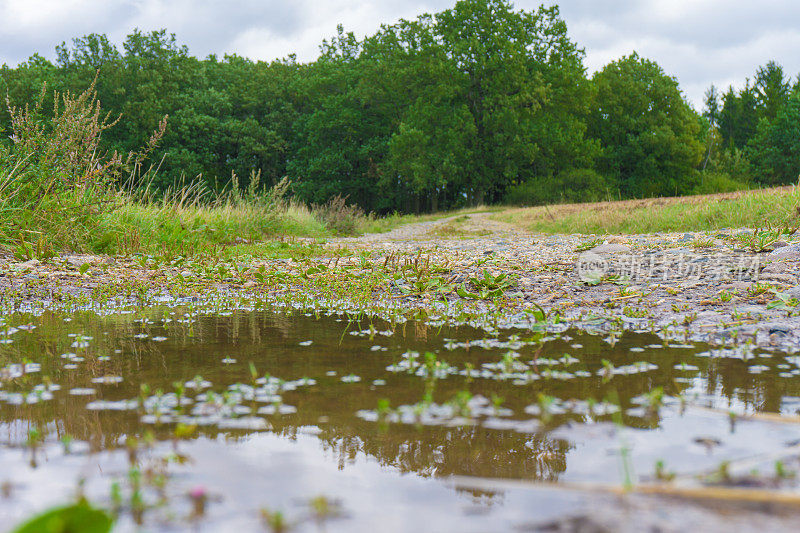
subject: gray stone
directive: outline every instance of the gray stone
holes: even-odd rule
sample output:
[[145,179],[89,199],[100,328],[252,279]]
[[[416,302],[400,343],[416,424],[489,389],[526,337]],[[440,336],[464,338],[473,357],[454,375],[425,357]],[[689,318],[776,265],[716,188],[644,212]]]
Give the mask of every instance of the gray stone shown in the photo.
[[762,272],[761,279],[769,281],[779,282],[785,284],[796,284],[798,281],[798,276],[790,274],[770,273],[766,273],[766,274]]
[[777,257],[793,257],[800,258],[800,243],[789,244],[779,247],[769,253],[770,256]]
[[35,259],[31,259],[31,260],[21,263],[17,266],[21,269],[25,269],[34,268],[41,264],[39,260]]
[[618,244],[602,244],[590,250],[592,252],[600,254],[603,253],[628,253],[632,250],[629,246]]
[[794,286],[782,292],[781,295],[792,298],[795,298],[800,299],[800,286]]
[[770,334],[784,334],[782,335],[790,334],[795,328],[790,324],[784,323],[770,324],[769,331]]

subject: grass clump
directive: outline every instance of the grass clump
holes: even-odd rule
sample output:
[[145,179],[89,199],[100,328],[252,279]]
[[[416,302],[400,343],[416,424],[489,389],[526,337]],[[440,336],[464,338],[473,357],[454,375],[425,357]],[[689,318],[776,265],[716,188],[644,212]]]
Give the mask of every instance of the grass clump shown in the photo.
[[9,142],[0,143],[0,244],[16,245],[23,250],[47,249],[56,246],[82,250],[97,231],[99,217],[115,208],[122,201],[116,185],[124,173],[138,168],[163,136],[166,126],[165,118],[143,148],[124,157],[117,153],[103,153],[100,147],[101,134],[119,120],[102,114],[93,84],[81,94],[53,92],[53,111],[46,115],[43,104],[48,96],[45,85],[33,106],[16,107],[8,103],[10,122]]
[[321,205],[312,205],[311,210],[314,217],[322,223],[332,233],[338,235],[353,235],[359,233],[360,228],[364,227],[369,218],[360,207],[355,205],[346,203],[346,197],[339,195],[332,197],[329,201]]
[[218,247],[247,243],[269,237],[288,235],[314,237],[330,235],[323,225],[306,206],[284,200],[289,183],[284,180],[263,194],[243,194],[235,189],[208,200],[208,191],[197,187],[188,192],[184,189],[174,192],[168,192],[158,200],[144,199],[125,201],[101,217],[99,230],[91,244],[93,250],[108,253],[179,253],[186,255],[212,251]]

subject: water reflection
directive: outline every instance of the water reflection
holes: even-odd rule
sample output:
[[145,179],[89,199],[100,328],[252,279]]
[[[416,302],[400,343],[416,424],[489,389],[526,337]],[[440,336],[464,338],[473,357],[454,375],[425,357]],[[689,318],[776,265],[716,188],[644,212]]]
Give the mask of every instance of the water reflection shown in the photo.
[[[655,429],[663,423],[659,409],[642,409],[643,399],[660,387],[667,396],[683,395],[696,403],[717,407],[764,411],[793,411],[800,400],[800,370],[792,357],[755,351],[747,346],[726,350],[668,344],[654,335],[624,333],[618,340],[571,330],[542,342],[509,332],[492,339],[472,328],[435,328],[422,324],[351,323],[337,317],[289,316],[260,311],[240,311],[211,315],[161,307],[144,315],[120,314],[103,317],[88,313],[69,317],[49,313],[39,317],[18,316],[7,319],[10,343],[0,345],[0,364],[5,370],[0,397],[0,442],[22,446],[34,425],[52,442],[67,435],[88,443],[93,452],[122,447],[127,437],[152,432],[157,440],[170,441],[176,425],[163,421],[188,415],[189,407],[154,415],[147,424],[140,409],[87,410],[90,401],[118,402],[174,394],[179,385],[198,379],[209,382],[216,402],[234,401],[229,411],[244,418],[256,416],[266,420],[273,433],[294,440],[299,433],[315,435],[329,459],[341,469],[367,456],[385,467],[428,478],[455,475],[557,481],[567,470],[576,444],[551,436],[546,430],[567,422],[611,421],[611,415],[593,411],[593,404],[618,396],[624,423],[632,428]],[[359,411],[374,410],[384,399],[389,406],[450,405],[464,394],[491,399],[509,413],[504,417],[481,417],[436,425],[383,423],[356,416]],[[387,372],[409,352],[434,353],[439,380],[417,372]],[[233,443],[253,432],[243,429],[225,429],[213,424],[200,426],[191,438],[215,440],[222,433]],[[289,414],[259,415],[258,390],[280,398],[272,403],[295,407]],[[311,377],[315,384],[285,388],[274,377],[289,381]],[[24,363],[41,364],[41,371],[16,376]],[[184,396],[196,402],[202,390],[185,390]],[[37,326],[31,330],[10,331],[24,323]],[[56,385],[51,401],[41,394]],[[76,389],[94,389],[92,394],[76,395]],[[245,387],[252,387],[254,398],[248,400]]]

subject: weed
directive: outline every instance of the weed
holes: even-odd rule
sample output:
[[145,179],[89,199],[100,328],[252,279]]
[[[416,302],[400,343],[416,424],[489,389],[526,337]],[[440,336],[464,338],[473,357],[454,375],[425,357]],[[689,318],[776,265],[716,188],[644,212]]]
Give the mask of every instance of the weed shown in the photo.
[[667,471],[665,464],[663,460],[658,460],[655,465],[655,469],[654,478],[659,481],[664,482],[670,482],[674,480],[676,476],[676,473],[671,471]]
[[260,512],[262,520],[267,528],[273,533],[287,533],[291,528],[291,526],[284,514],[280,511],[274,511],[267,508],[262,508]]
[[603,244],[603,239],[597,238],[599,239],[595,239],[581,243],[575,248],[575,252],[580,253],[594,248],[602,244]]
[[516,282],[505,273],[501,273],[495,276],[488,269],[484,269],[481,277],[476,277],[470,278],[470,283],[478,292],[471,292],[463,285],[457,290],[457,294],[463,298],[474,299],[484,299],[495,298],[503,295],[506,291],[515,286]]
[[800,300],[799,300],[784,293],[773,290],[776,299],[771,302],[767,305],[767,309],[777,309],[786,311],[790,313],[800,304]]

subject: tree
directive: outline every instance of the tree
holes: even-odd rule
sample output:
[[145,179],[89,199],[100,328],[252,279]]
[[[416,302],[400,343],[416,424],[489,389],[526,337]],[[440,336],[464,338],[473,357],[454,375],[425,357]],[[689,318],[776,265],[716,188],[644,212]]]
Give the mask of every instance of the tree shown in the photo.
[[744,88],[737,93],[731,86],[723,97],[723,104],[719,118],[719,123],[725,147],[729,149],[734,148],[743,149],[755,134],[759,119],[759,114],[755,89],[750,85],[750,81],[746,80]]
[[717,128],[720,114],[719,94],[713,83],[710,88],[705,92],[703,117],[708,121],[707,136],[707,151],[703,163],[702,169],[704,172],[711,157],[716,141]]
[[398,24],[384,29],[366,43],[366,56],[382,65],[395,75],[389,78],[398,84],[390,91],[398,95],[408,95],[408,99],[400,98],[400,119],[389,142],[387,158],[381,170],[380,188],[387,193],[392,190],[398,203],[407,203],[412,211],[424,209],[435,211],[442,207],[451,207],[462,202],[463,192],[468,185],[469,169],[474,156],[475,128],[464,98],[465,86],[458,71],[448,57],[444,48],[439,46],[432,17],[424,16],[413,22],[402,21]]
[[755,79],[754,85],[754,89],[756,100],[760,113],[760,118],[765,118],[768,120],[774,120],[777,116],[780,110],[786,104],[790,91],[790,80],[785,75],[782,67],[773,61],[769,61],[766,65],[758,68]]
[[295,192],[305,201],[324,202],[336,195],[346,196],[366,210],[385,210],[389,208],[388,201],[376,192],[380,177],[380,169],[387,152],[393,124],[398,114],[393,94],[386,92],[386,85],[377,78],[387,76],[376,64],[361,57],[363,44],[351,33],[345,33],[340,25],[337,37],[322,44],[322,57],[315,63],[302,68],[294,88],[303,96],[298,119],[295,125],[290,158],[287,164],[288,175],[293,179]]
[[795,92],[789,99],[786,105],[781,108],[773,122],[762,120],[759,124],[757,132],[748,147],[748,153],[755,168],[756,179],[766,185],[779,185],[797,182],[800,177],[800,93]]
[[689,191],[696,182],[696,167],[701,159],[703,148],[698,138],[699,130],[698,117],[684,99],[674,78],[667,76],[655,62],[640,57],[634,53],[606,66],[592,78],[598,92],[591,123],[591,131],[600,141],[603,152],[600,161],[600,169],[620,191],[623,196],[631,197],[680,194]]
[[710,124],[715,127],[717,126],[720,112],[719,93],[715,85],[712,84],[705,94],[704,101],[704,107],[703,116],[708,119]]
[[464,96],[475,130],[473,151],[475,155],[472,162],[467,193],[477,203],[498,201],[508,185],[533,164],[539,147],[530,139],[536,114],[545,98],[545,90],[542,75],[532,69],[532,51],[541,36],[540,14],[533,12],[515,12],[510,2],[503,0],[460,0],[453,8],[436,15],[436,30],[446,51],[465,83],[466,92]]

